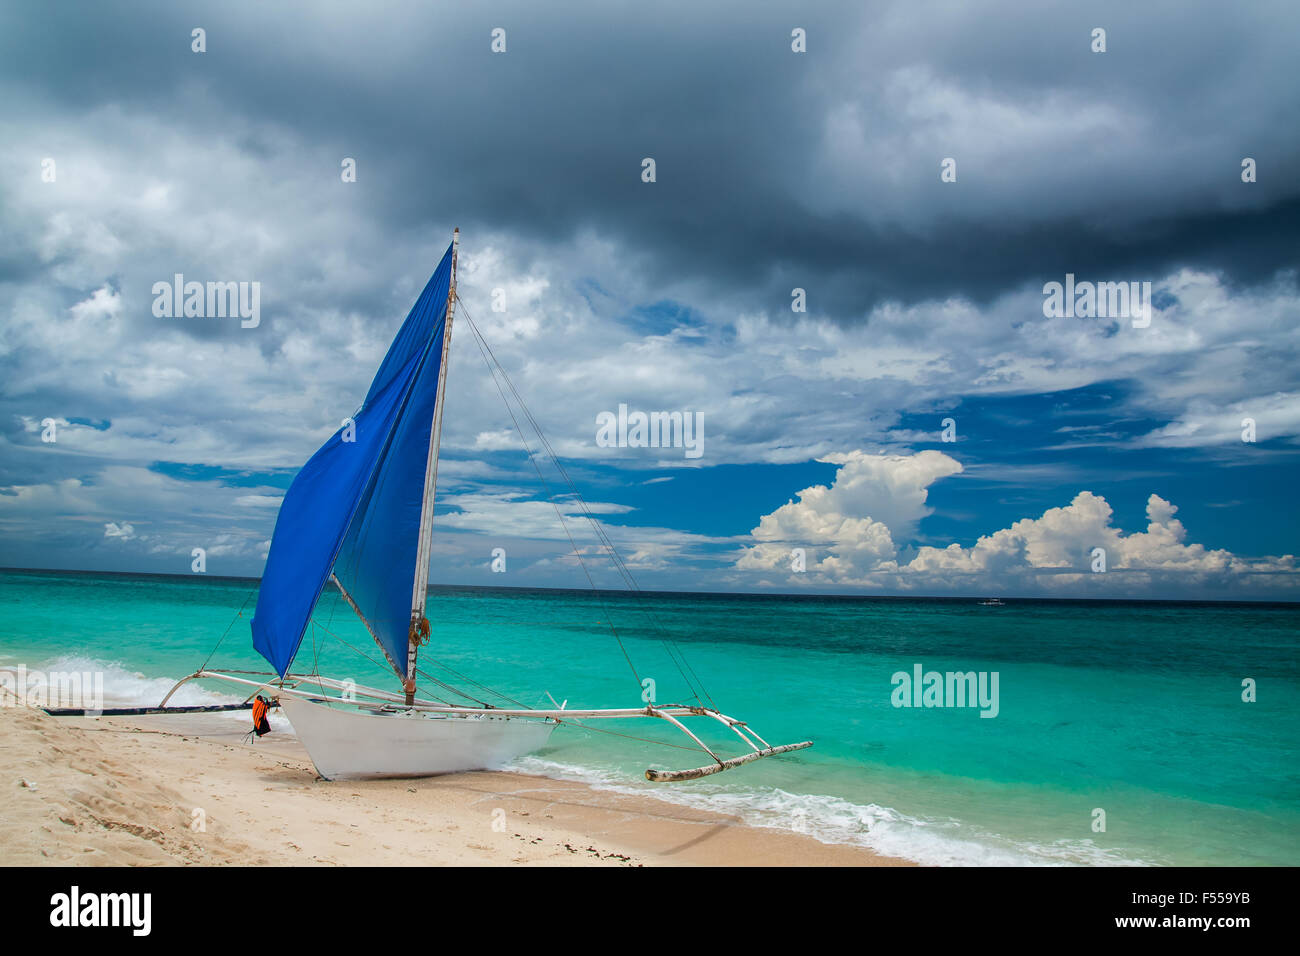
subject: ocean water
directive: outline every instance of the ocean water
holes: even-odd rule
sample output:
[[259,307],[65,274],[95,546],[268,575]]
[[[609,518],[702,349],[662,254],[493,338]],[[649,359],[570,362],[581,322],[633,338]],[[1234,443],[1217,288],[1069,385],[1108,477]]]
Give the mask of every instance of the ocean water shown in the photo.
[[[598,721],[602,733],[565,724],[547,749],[518,762],[519,769],[731,812],[757,826],[780,827],[929,864],[1300,865],[1300,606],[1016,600],[994,609],[967,599],[895,599],[657,594],[434,588],[429,601],[434,638],[420,658],[428,673],[501,704],[463,681],[461,674],[529,706],[551,706],[548,694],[572,707],[641,707],[644,679],[651,678],[658,703],[686,702],[692,673],[722,711],[749,721],[771,744],[813,739],[815,748],[682,784],[649,784],[645,768],[702,766],[701,754],[664,745],[689,742],[661,720]],[[109,700],[154,705],[176,679],[200,667],[266,670],[251,646],[248,626],[257,582],[236,579],[0,571],[0,667],[103,672]],[[396,689],[364,629],[333,591],[323,596],[294,668]],[[979,707],[896,707],[893,674],[923,671],[997,673],[997,715],[981,718]],[[723,726],[696,718],[689,723],[708,741],[739,755],[740,744]],[[176,702],[233,701],[229,685],[186,686]],[[1243,679],[1255,681],[1256,701],[1243,702]],[[610,624],[637,670],[635,678]]]

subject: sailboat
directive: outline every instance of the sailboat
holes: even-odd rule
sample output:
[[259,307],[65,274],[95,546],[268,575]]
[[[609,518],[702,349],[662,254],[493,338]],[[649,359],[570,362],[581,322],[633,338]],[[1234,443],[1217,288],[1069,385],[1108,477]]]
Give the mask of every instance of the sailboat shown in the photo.
[[[681,770],[646,769],[650,781],[686,780],[707,776],[763,758],[811,747],[811,740],[773,747],[745,723],[703,703],[599,709],[567,708],[568,701],[552,709],[458,706],[420,693],[418,652],[433,636],[427,601],[439,453],[454,310],[459,229],[395,337],[358,411],[300,470],[284,497],[273,534],[251,626],[253,646],[270,664],[274,673],[210,670],[205,667],[176,683],[155,712],[166,712],[168,699],[189,680],[212,679],[232,684],[283,709],[321,777],[328,779],[415,777],[499,767],[545,746],[561,723],[645,717],[665,721],[681,731],[710,759],[702,766]],[[291,671],[318,599],[329,585],[335,586],[382,652],[398,683],[391,691],[317,674]],[[718,722],[744,742],[745,754],[723,758],[683,722],[692,716]]]

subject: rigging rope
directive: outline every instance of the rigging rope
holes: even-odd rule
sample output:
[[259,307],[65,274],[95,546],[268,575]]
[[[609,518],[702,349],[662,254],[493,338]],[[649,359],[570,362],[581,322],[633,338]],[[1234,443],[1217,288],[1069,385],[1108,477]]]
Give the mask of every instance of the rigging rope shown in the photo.
[[[666,636],[666,630],[651,608],[646,604],[643,593],[603,526],[590,511],[540,426],[504,369],[500,364],[462,301],[462,307],[473,330],[492,360],[506,382],[519,405],[578,504],[625,584],[636,596],[654,625],[661,632],[661,642],[697,701],[701,693],[713,703],[702,683],[686,660],[679,647]],[[698,692],[694,685],[700,686]],[[692,675],[687,677],[686,670]]]
[[[430,660],[436,665],[448,671],[458,678],[523,709],[535,709],[530,706],[514,699],[465,675],[461,674],[450,666],[435,659],[428,658],[426,654],[425,660]],[[417,673],[427,675],[417,667]]]
[[205,660],[200,670],[206,669],[209,663],[228,635],[236,620],[240,618],[249,601],[253,595],[258,592],[259,588],[254,588],[249,591],[244,600],[239,610],[231,621],[214,647]]
[[[572,718],[566,719],[562,718],[558,721],[591,733],[598,733],[615,736],[647,743],[695,752],[701,752],[702,748],[695,746],[682,745],[640,736],[593,727]],[[702,752],[708,753],[707,749]]]
[[[474,332],[476,341],[496,387],[511,417],[528,457],[545,489],[573,551],[592,589],[604,605],[604,599],[596,587],[586,563],[582,561],[581,552],[568,528],[558,504],[538,466],[532,451],[513,411],[497,379],[497,373],[493,365],[495,357],[490,361],[488,357],[491,353],[476,325],[470,316],[462,300],[461,304],[471,328]],[[610,619],[608,625],[623,654],[639,687],[644,686],[620,636]],[[496,368],[501,368],[497,362]]]
[[[601,524],[592,513],[562,464],[542,429],[474,321],[463,301],[456,295],[466,319],[474,334],[481,353],[524,446],[553,506],[593,591],[599,593],[568,528],[558,504],[538,466],[511,407],[496,377],[499,372],[555,467],[565,482],[620,577],[636,597],[660,635],[661,642],[695,699],[700,700],[702,695],[716,710],[716,705],[676,642],[667,636],[666,630],[646,601],[643,593],[625,562]],[[640,685],[640,678],[611,622],[610,626]]]
[[[381,663],[313,619],[312,624],[322,629],[327,634],[384,672],[391,673],[391,668],[385,663]],[[428,678],[435,683],[470,701],[484,706],[488,706],[485,702],[465,693],[454,687],[432,677]],[[449,706],[460,706],[426,691],[431,698]]]

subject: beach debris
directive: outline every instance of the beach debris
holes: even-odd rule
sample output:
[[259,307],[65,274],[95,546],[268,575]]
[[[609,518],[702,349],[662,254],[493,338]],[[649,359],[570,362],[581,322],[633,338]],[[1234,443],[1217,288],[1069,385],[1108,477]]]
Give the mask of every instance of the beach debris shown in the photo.
[[[584,849],[598,859],[611,860],[615,860],[632,865],[632,858],[628,855],[615,852],[603,853],[595,847],[589,846]],[[564,843],[563,847],[571,853],[577,853],[580,851],[568,843]],[[640,863],[636,863],[635,866],[644,866]]]
[[20,787],[32,790],[36,790],[39,789],[37,785],[25,779],[20,779]]

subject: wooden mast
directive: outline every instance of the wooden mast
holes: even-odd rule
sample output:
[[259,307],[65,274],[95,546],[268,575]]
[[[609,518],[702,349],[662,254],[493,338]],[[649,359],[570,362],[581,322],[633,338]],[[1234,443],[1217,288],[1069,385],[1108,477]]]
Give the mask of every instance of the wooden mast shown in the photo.
[[413,706],[416,690],[415,679],[418,647],[428,636],[429,626],[424,614],[427,595],[427,585],[431,554],[433,517],[440,439],[456,289],[456,272],[460,229],[456,228],[453,234],[451,269],[435,408],[432,419],[420,523],[415,576],[413,586],[411,619],[408,634],[408,653],[406,675],[404,685],[406,706]]

